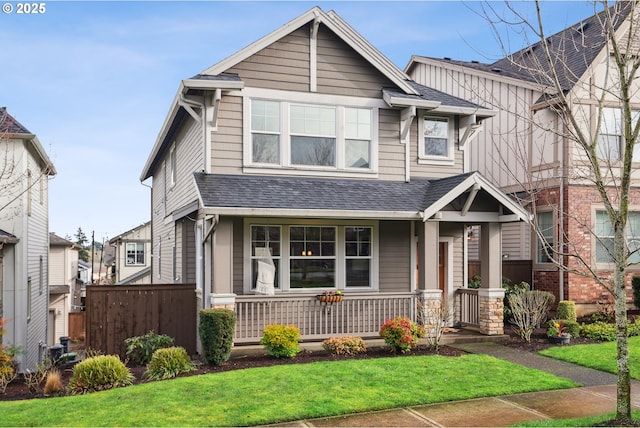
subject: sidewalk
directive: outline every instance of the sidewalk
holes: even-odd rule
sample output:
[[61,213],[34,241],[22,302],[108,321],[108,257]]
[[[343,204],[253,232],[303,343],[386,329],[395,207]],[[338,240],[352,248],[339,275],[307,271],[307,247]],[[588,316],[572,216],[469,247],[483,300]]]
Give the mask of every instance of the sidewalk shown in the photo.
[[[527,352],[523,352],[491,342],[481,342],[450,345],[471,353],[482,353],[573,380],[585,386],[568,390],[555,390],[443,403],[334,417],[303,420],[280,424],[274,426],[307,427],[502,427],[533,420],[556,419],[592,416],[615,411],[616,405],[616,376]],[[640,383],[633,381],[632,386],[632,409],[640,409]]]

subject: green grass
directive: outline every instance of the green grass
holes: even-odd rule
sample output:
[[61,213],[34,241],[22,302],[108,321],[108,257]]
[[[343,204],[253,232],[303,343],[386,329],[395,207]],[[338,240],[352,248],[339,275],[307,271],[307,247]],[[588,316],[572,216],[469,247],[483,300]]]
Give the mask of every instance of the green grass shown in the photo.
[[7,402],[0,402],[0,426],[246,426],[422,404],[578,386],[571,381],[484,355],[465,355],[460,357],[420,356],[285,365],[224,372],[143,384],[80,396]]
[[[616,341],[596,344],[582,345],[562,346],[549,348],[540,352],[540,354],[557,359],[611,373],[617,373],[616,360]],[[637,336],[629,338],[629,354],[630,374],[633,379],[640,380],[640,337]]]
[[[615,417],[615,412],[602,415],[571,419],[541,420],[525,422],[521,424],[517,424],[517,426],[530,427],[592,427],[607,421],[612,421]],[[632,418],[636,421],[640,421],[640,411],[632,411]]]

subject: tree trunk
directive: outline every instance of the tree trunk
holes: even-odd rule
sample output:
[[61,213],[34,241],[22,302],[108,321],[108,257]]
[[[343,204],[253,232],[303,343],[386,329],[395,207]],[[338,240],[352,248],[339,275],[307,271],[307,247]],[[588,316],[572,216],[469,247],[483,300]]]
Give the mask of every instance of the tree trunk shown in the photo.
[[616,420],[631,420],[630,374],[629,364],[628,341],[628,329],[626,299],[625,280],[624,274],[626,265],[624,233],[616,229],[614,243],[614,257],[616,262],[616,266],[614,276],[614,287],[615,309],[617,344],[617,395]]

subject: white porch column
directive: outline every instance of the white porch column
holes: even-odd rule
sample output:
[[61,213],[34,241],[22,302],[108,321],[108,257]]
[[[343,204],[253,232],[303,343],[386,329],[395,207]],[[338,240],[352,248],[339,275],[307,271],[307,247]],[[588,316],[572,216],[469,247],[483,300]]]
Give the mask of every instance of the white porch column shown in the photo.
[[235,310],[235,299],[236,295],[233,292],[233,222],[230,220],[221,219],[217,225],[215,231],[212,236],[212,252],[210,262],[212,264],[211,279],[211,294],[209,297],[209,303],[211,308],[223,308]]
[[439,221],[427,221],[422,223],[418,223],[418,252],[417,256],[418,264],[418,290],[439,290],[439,271],[438,267],[439,235]]

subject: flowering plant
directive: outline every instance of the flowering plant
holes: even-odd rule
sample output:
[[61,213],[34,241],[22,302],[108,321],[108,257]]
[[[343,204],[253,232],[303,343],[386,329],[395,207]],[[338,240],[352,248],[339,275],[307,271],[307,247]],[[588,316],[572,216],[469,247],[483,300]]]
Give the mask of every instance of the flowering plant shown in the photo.
[[394,353],[400,352],[403,353],[409,351],[413,347],[418,344],[418,339],[425,336],[425,331],[423,327],[405,317],[397,317],[397,318],[386,320],[382,326],[379,332],[380,335],[391,348]]
[[324,291],[323,291],[322,295],[326,296],[341,295],[343,294],[341,290],[326,290]]
[[562,321],[563,320],[556,320],[554,319],[549,321],[547,331],[547,336],[550,337],[559,337],[568,335],[569,334],[564,331],[565,327]]

